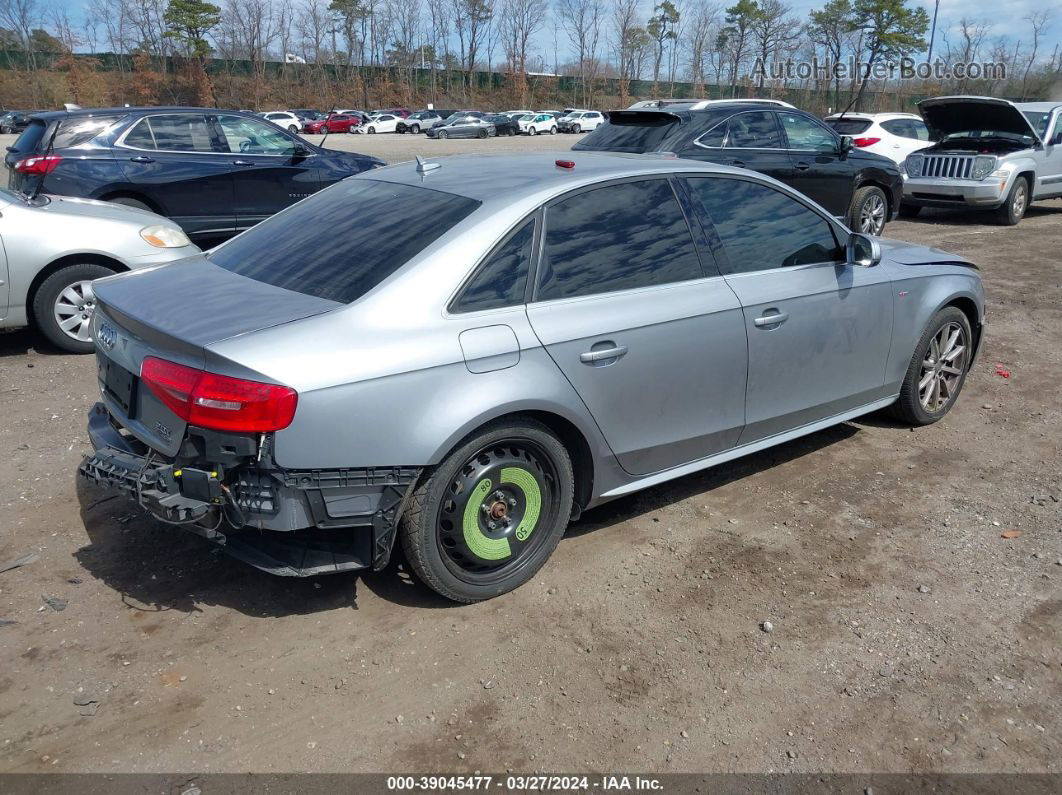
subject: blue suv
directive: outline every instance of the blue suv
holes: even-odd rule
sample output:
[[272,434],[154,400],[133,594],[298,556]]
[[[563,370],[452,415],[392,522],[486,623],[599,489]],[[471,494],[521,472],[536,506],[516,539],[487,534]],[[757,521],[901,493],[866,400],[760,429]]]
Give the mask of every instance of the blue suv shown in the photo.
[[322,149],[250,113],[205,108],[154,107],[140,108],[83,109],[36,114],[5,156],[10,188],[29,192],[43,179],[42,192],[104,200],[154,211],[177,222],[192,238],[227,236],[253,225],[305,197],[348,176],[385,164],[372,156]]

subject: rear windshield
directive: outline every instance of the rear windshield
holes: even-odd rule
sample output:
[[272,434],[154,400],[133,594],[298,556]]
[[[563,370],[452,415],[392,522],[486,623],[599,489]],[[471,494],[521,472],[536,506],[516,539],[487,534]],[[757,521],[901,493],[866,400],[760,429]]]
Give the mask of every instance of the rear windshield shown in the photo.
[[234,273],[289,290],[344,303],[356,301],[474,211],[481,203],[476,200],[436,190],[357,178],[341,182],[302,201],[282,213],[253,227],[207,255],[212,262]]
[[611,112],[607,121],[576,144],[573,148],[581,149],[635,153],[643,153],[657,151],[662,143],[679,123],[677,118],[669,114]]
[[825,122],[834,129],[839,135],[857,135],[862,133],[868,129],[872,123],[868,120],[852,119],[828,120]]
[[40,120],[33,120],[29,124],[18,137],[12,147],[12,151],[20,153],[28,153],[35,152],[43,137],[46,126],[44,122]]

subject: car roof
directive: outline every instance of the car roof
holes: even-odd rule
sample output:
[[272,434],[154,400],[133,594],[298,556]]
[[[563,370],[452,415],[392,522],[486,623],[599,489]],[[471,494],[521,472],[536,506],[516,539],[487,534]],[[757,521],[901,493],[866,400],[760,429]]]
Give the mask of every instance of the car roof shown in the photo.
[[1057,108],[1062,107],[1062,103],[1055,101],[1049,101],[1045,102],[1018,102],[1014,103],[1017,108],[1022,111],[1029,110],[1027,111],[1049,112]]
[[216,114],[221,113],[251,116],[258,115],[255,113],[229,109],[183,106],[122,106],[117,107],[83,108],[72,110],[49,111],[33,113],[33,118],[49,121],[56,119],[103,115],[163,113],[172,112],[195,112]]
[[[436,168],[426,172],[420,172],[414,160],[370,171],[353,178],[367,178],[433,189],[478,200],[486,204],[490,202],[510,203],[512,191],[526,195],[539,203],[574,188],[616,178],[695,171],[707,173],[748,174],[748,171],[712,163],[663,156],[579,151],[559,151],[522,154],[486,154],[449,156],[428,162]],[[556,166],[557,160],[574,161],[575,167],[571,169]],[[505,195],[499,199],[499,185],[508,186]]]
[[825,120],[838,120],[842,118],[847,119],[876,121],[897,118],[908,118],[921,120],[920,116],[916,114],[905,112],[881,112],[877,113],[859,112],[845,112],[832,114],[826,117]]

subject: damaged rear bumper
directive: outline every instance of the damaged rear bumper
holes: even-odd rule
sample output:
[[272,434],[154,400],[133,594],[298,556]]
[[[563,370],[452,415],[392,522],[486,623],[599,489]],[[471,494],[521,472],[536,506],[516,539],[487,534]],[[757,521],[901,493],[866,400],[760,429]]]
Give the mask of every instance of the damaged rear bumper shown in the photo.
[[[272,463],[270,438],[260,443],[246,437],[238,439],[255,447],[240,450],[233,438],[191,427],[185,449],[207,455],[165,459],[122,430],[100,402],[89,413],[88,432],[95,452],[85,457],[79,468],[80,475],[101,486],[120,491],[162,521],[176,524],[213,542],[238,559],[275,575],[300,577],[370,568],[377,571],[387,566],[404,504],[422,471],[416,467],[321,470],[289,470]],[[231,457],[232,449],[248,454]],[[208,451],[227,451],[212,457]]]

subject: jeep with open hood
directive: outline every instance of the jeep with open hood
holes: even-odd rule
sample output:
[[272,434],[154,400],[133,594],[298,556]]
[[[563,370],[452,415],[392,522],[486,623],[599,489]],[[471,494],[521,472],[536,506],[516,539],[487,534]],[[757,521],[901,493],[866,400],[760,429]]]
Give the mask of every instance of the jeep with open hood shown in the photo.
[[919,108],[936,144],[909,155],[904,164],[906,176],[900,213],[906,217],[914,217],[924,207],[980,208],[994,211],[1000,222],[1009,225],[1018,224],[1032,201],[1062,197],[1062,102],[1040,102],[1018,103],[990,97],[956,96],[922,100]]

